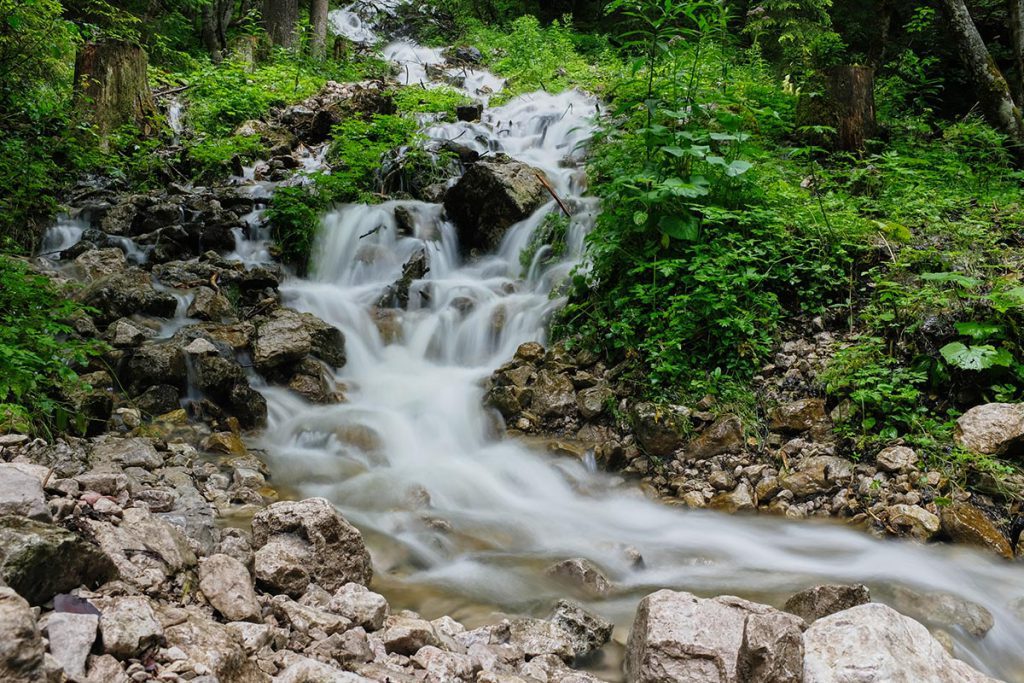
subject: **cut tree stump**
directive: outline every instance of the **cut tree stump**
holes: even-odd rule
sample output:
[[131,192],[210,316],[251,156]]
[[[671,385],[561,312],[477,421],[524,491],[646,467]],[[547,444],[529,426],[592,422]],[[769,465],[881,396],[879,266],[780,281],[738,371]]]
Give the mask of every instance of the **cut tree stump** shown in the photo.
[[864,151],[868,139],[875,133],[876,125],[874,94],[874,69],[866,66],[845,65],[833,68],[829,75],[829,99],[835,111],[837,146],[841,150],[858,153]]
[[104,138],[121,125],[133,123],[138,125],[145,134],[149,133],[157,111],[147,79],[148,60],[145,51],[139,46],[121,42],[86,43],[79,50],[75,65],[75,84],[74,99],[75,105],[96,127],[98,133]]

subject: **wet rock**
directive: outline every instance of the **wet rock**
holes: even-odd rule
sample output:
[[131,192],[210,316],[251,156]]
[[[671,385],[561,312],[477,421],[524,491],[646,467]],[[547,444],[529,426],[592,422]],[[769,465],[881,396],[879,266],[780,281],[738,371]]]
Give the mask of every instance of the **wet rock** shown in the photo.
[[459,243],[466,249],[492,250],[498,246],[508,228],[532,215],[550,196],[535,169],[504,155],[499,155],[472,165],[445,197],[445,210],[458,227]]
[[932,513],[917,505],[898,504],[888,507],[888,523],[901,533],[908,535],[921,542],[926,542],[934,538],[940,528],[940,519]]
[[913,449],[903,446],[895,446],[884,449],[877,454],[876,459],[877,466],[883,471],[893,473],[901,473],[913,470],[918,461],[918,457]]
[[927,681],[937,683],[997,683],[992,679],[978,672],[966,664],[951,657],[937,640],[930,635],[924,626],[882,604],[874,603],[859,606],[819,619],[804,633],[804,683],[855,683],[863,681],[884,681],[912,683]]
[[87,660],[97,636],[100,616],[93,614],[81,614],[65,612],[51,614],[47,622],[46,631],[50,652],[61,666],[69,679],[80,679],[85,677],[87,669]]
[[954,503],[941,509],[940,515],[941,530],[955,542],[975,545],[988,548],[1007,559],[1013,559],[1013,552],[1007,539],[981,510],[967,503]]
[[105,652],[121,659],[136,657],[149,648],[159,644],[164,636],[163,629],[156,616],[148,599],[144,597],[122,597],[99,600],[100,617],[99,626]]
[[125,318],[121,318],[108,326],[106,336],[109,342],[114,346],[120,348],[130,348],[138,346],[156,334],[153,331],[130,320]]
[[426,620],[403,616],[392,616],[387,619],[384,630],[379,633],[387,652],[408,655],[413,655],[425,646],[441,647],[441,642],[432,624]]
[[614,392],[606,385],[598,385],[598,386],[587,388],[580,391],[576,397],[577,408],[584,419],[592,419],[602,414],[606,409],[609,402],[614,399]]
[[36,476],[26,473],[16,466],[8,464],[0,464],[0,515],[18,515],[41,521],[50,521],[51,517],[41,482]]
[[686,446],[683,456],[684,460],[703,460],[727,453],[734,452],[742,448],[744,443],[744,435],[742,421],[736,415],[726,415],[717,419]]
[[588,611],[577,603],[567,600],[559,600],[549,620],[568,634],[574,657],[583,657],[601,648],[611,639],[613,624],[593,613]]
[[195,566],[196,558],[186,538],[179,529],[142,508],[125,508],[123,512],[123,521],[118,525],[98,520],[85,520],[86,524],[103,554],[116,568],[121,578],[142,590],[150,590],[160,586],[171,577],[184,570]]
[[565,416],[575,409],[576,401],[575,389],[570,378],[566,375],[543,370],[538,373],[537,379],[532,389],[532,400],[530,404],[531,410],[542,417],[552,417]]
[[259,579],[260,551],[270,542],[283,537],[291,542],[290,551],[299,558],[312,580],[329,591],[334,591],[351,582],[367,585],[372,577],[372,567],[369,554],[359,531],[345,520],[326,499],[314,498],[301,501],[276,503],[257,513],[252,522],[254,548],[258,548],[257,555],[257,575]]
[[930,624],[947,627],[956,625],[977,638],[983,638],[994,626],[994,617],[985,607],[952,594],[943,592],[916,590],[897,585],[889,586],[889,601],[899,611]]
[[483,112],[483,104],[472,104],[470,105],[461,105],[456,108],[456,117],[458,121],[471,122],[479,121],[481,119]]
[[547,620],[528,618],[513,619],[509,624],[509,636],[508,643],[521,651],[529,658],[552,655],[564,661],[570,661],[574,655],[574,641],[570,633],[557,624]]
[[215,554],[203,561],[199,566],[200,589],[213,607],[228,621],[257,621],[261,616],[261,610],[255,594],[252,578],[244,565],[236,559],[227,555]]
[[[661,590],[646,597],[641,601],[628,638],[625,667],[630,681],[637,683],[660,683],[664,681],[688,681],[713,683],[737,681],[738,657],[743,646],[745,625],[749,616],[779,614],[772,608],[732,597],[722,597],[706,600],[684,592]],[[758,625],[757,636],[748,648],[749,666],[776,661],[760,649],[766,644],[760,640],[764,625]],[[789,657],[779,645],[778,661],[789,661]]]
[[96,281],[75,295],[76,299],[85,305],[96,309],[97,313],[94,317],[99,324],[108,324],[118,319],[141,313],[158,317],[169,318],[174,316],[177,306],[177,300],[171,293],[155,291],[149,274],[139,269],[133,268]]
[[8,683],[37,683],[46,679],[44,671],[44,647],[34,614],[27,601],[9,587],[0,587],[0,679]]
[[364,586],[356,583],[348,583],[337,590],[329,602],[328,609],[333,612],[342,616],[368,631],[376,631],[382,627],[389,612],[389,605],[384,597],[371,591]]
[[644,450],[654,456],[665,457],[672,455],[685,443],[684,431],[689,417],[689,411],[684,408],[672,406],[659,407],[651,403],[639,403],[632,407],[631,418],[637,440]]
[[185,385],[187,377],[185,358],[180,347],[170,343],[151,343],[138,348],[128,359],[126,373],[129,385],[134,392],[139,393],[155,385],[167,385],[182,389]]
[[116,248],[91,250],[77,257],[73,262],[72,271],[78,279],[90,282],[112,276],[125,270],[128,266],[123,252]]
[[337,367],[343,366],[345,361],[344,346],[344,337],[340,331],[310,314],[297,312],[287,309],[277,309],[269,319],[257,326],[254,344],[254,361],[257,368],[262,372],[282,365],[300,360],[311,353],[331,365]]
[[545,349],[539,342],[527,342],[522,344],[517,348],[514,359],[524,363],[535,363],[541,361],[545,354]]
[[821,618],[871,601],[869,589],[865,586],[860,584],[849,585],[833,584],[827,584],[813,587],[798,593],[789,598],[785,604],[784,610],[802,618],[809,624]]
[[772,411],[770,418],[770,428],[774,431],[778,431],[790,433],[799,433],[820,427],[828,421],[824,400],[819,398],[808,398],[781,405]]
[[[425,249],[421,249],[410,257],[408,261],[403,265],[401,277],[393,284],[387,288],[376,305],[380,308],[397,308],[406,309],[409,303],[410,289],[413,283],[426,277],[429,270],[429,255]],[[398,213],[396,209],[396,218]]]
[[737,658],[737,681],[748,683],[803,683],[803,664],[804,656],[803,635],[804,621],[795,615],[774,611],[766,614],[750,614],[745,620],[742,643]]
[[453,54],[454,58],[459,62],[474,64],[480,63],[483,58],[481,51],[475,47],[470,46],[468,47],[458,47],[454,49]]
[[116,567],[91,545],[63,528],[17,516],[0,517],[0,579],[33,604],[41,604],[59,593],[67,592],[82,585],[94,587],[116,577]]
[[202,320],[219,321],[233,316],[234,312],[231,302],[223,295],[207,287],[198,287],[196,291],[192,302],[187,310],[188,317]]
[[976,453],[995,455],[1004,455],[1012,452],[1016,453],[1021,442],[1024,438],[1024,403],[1009,404],[1005,403],[992,403],[971,408],[956,421],[954,440],[959,446]]
[[581,558],[573,558],[556,563],[547,568],[545,573],[550,576],[594,596],[605,596],[611,591],[612,585],[599,568],[587,559]]

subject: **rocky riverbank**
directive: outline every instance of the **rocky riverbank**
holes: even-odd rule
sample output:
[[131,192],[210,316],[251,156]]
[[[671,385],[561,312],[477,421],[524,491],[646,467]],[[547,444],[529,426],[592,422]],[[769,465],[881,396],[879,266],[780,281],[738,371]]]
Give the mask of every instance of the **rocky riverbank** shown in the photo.
[[[593,661],[612,637],[612,625],[571,600],[558,600],[548,618],[496,618],[490,625],[470,630],[448,616],[429,621],[412,612],[392,610],[384,597],[368,589],[374,570],[361,534],[324,499],[273,502],[256,453],[205,454],[180,439],[111,436],[48,443],[10,435],[0,438],[0,636],[0,677],[11,683],[66,680],[80,682],[175,681],[316,683],[329,681],[527,683],[584,683],[599,679],[575,668]],[[642,683],[670,680],[784,683],[865,680],[991,681],[953,657],[922,625],[881,604],[874,604],[863,586],[819,586],[792,597],[782,610],[732,597],[702,599],[685,592],[659,591],[642,600],[625,644],[627,680]],[[249,516],[249,524],[225,525]]]
[[[757,413],[741,415],[719,406],[709,397],[692,406],[655,405],[636,398],[636,391],[623,377],[625,364],[610,367],[589,352],[569,352],[560,343],[547,350],[535,342],[523,345],[510,362],[495,372],[489,381],[486,403],[500,414],[509,434],[537,442],[557,454],[582,458],[592,454],[601,467],[638,477],[649,496],[670,505],[735,513],[764,513],[792,518],[838,518],[880,536],[901,536],[923,542],[950,541],[980,545],[1010,560],[1020,552],[1018,527],[1014,524],[1024,480],[1017,476],[962,482],[951,480],[947,472],[931,467],[914,449],[897,442],[876,452],[872,458],[854,459],[833,428],[845,407],[828,404],[817,376],[843,339],[821,329],[814,336],[783,342],[773,360],[755,380],[759,403]],[[956,444],[982,454],[1006,454],[1022,436],[1020,405],[990,404],[971,410],[957,422]]]

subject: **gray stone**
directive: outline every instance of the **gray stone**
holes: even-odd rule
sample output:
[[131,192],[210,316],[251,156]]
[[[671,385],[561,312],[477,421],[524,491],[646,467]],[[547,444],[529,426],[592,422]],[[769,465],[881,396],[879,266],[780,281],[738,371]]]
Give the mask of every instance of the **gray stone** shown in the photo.
[[159,518],[142,508],[125,508],[123,512],[123,522],[116,526],[108,522],[95,520],[85,520],[101,551],[117,569],[122,579],[142,590],[149,590],[160,587],[167,580],[181,571],[196,566],[196,557],[187,540],[178,528]]
[[87,661],[98,632],[99,618],[96,614],[84,614],[60,612],[50,615],[46,629],[50,651],[69,678],[78,680],[85,677],[87,670]]
[[337,590],[331,599],[328,606],[329,610],[346,618],[369,631],[376,631],[382,627],[389,612],[389,605],[384,597],[371,591],[364,586],[356,583],[348,583]]
[[0,464],[0,515],[19,515],[41,521],[50,521],[51,517],[40,480],[36,477],[24,472],[14,465],[6,464]]
[[[252,525],[254,547],[261,549],[273,540],[288,539],[288,549],[301,560],[311,580],[329,591],[334,591],[351,582],[367,585],[372,577],[372,566],[369,554],[359,531],[345,520],[326,499],[314,498],[301,501],[290,501],[276,503],[254,515]],[[257,554],[257,579],[264,580],[260,573],[260,550]]]
[[587,610],[577,603],[567,600],[559,600],[549,620],[559,627],[569,635],[574,657],[583,657],[601,648],[611,639],[614,624]]
[[543,370],[538,373],[537,379],[533,387],[533,396],[530,405],[532,411],[543,417],[558,417],[570,414],[576,408],[576,398],[575,389],[571,380],[567,375]]
[[940,528],[940,521],[938,516],[917,505],[898,504],[888,507],[888,523],[898,531],[922,542],[926,542],[935,537]]
[[1024,403],[1009,404],[1005,403],[991,403],[972,408],[963,414],[956,422],[954,440],[959,446],[976,453],[995,455],[1003,455],[1017,450],[1024,438]]
[[951,657],[937,640],[919,623],[882,604],[872,603],[859,606],[819,619],[804,634],[804,683],[863,683],[867,681],[895,683],[998,683],[993,679],[980,673],[964,663]]
[[236,559],[227,555],[215,554],[203,561],[199,566],[200,589],[209,602],[222,616],[231,621],[257,621],[261,616],[261,610],[254,591],[252,578],[244,565]]
[[913,449],[903,446],[892,446],[884,449],[877,454],[876,459],[876,463],[881,470],[892,473],[899,473],[911,471],[915,466],[918,461],[918,457],[916,453]]
[[162,466],[164,460],[157,451],[150,440],[136,437],[128,438],[108,437],[93,443],[90,459],[94,466],[113,464],[122,467],[139,467],[147,469],[156,469]]
[[147,598],[143,597],[123,597],[97,600],[97,605],[101,613],[99,624],[105,654],[110,654],[120,659],[136,657],[149,648],[159,644],[163,636],[163,630]]
[[574,640],[569,633],[561,626],[550,621],[531,618],[520,618],[512,621],[509,625],[509,644],[519,649],[529,658],[547,655],[553,655],[565,661],[571,660],[575,653]]
[[850,585],[832,584],[825,584],[812,587],[794,595],[787,600],[784,609],[789,612],[802,618],[808,623],[812,623],[818,619],[871,601],[870,592],[866,586],[859,584]]
[[749,614],[744,624],[743,639],[737,658],[737,680],[746,683],[803,683],[803,629],[806,625],[802,619],[791,614],[775,611],[765,614]]
[[423,647],[428,646],[440,647],[441,642],[432,624],[426,620],[403,616],[391,616],[386,621],[384,630],[380,632],[380,637],[383,642],[387,652],[408,655],[413,655]]
[[46,679],[44,672],[44,648],[42,638],[33,612],[27,601],[10,588],[0,586],[0,679],[6,683],[36,683]]
[[579,589],[588,594],[596,596],[603,596],[610,592],[612,587],[611,583],[597,566],[585,558],[573,558],[561,561],[550,566],[544,571],[547,575],[557,579],[562,582]]

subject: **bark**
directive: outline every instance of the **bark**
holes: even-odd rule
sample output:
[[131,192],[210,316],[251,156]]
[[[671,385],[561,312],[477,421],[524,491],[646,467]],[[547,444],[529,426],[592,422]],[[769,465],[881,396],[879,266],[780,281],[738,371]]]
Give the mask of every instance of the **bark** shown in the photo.
[[1009,84],[990,54],[963,0],[941,0],[942,5],[961,60],[975,86],[981,110],[988,122],[1008,137],[1020,161],[1024,148],[1024,122],[1019,109],[1012,96]]
[[889,42],[889,38],[893,21],[893,8],[891,0],[880,0],[877,6],[878,30],[874,35],[869,46],[867,60],[867,64],[877,71],[884,64]]
[[874,95],[874,69],[866,66],[840,66],[832,69],[829,80],[829,95],[835,111],[837,145],[841,150],[860,153],[865,149],[867,140],[873,135],[876,125]]
[[103,138],[122,124],[135,123],[147,133],[156,109],[147,78],[148,59],[144,50],[138,46],[121,42],[85,43],[80,49],[76,58],[74,99],[75,105],[96,127]]
[[1011,50],[1013,61],[1013,75],[1012,84],[1014,101],[1019,104],[1024,103],[1024,0],[1008,0],[1008,11],[1011,34]]
[[273,45],[288,48],[294,47],[297,39],[298,0],[264,0],[262,12],[263,23]]
[[220,63],[227,48],[227,30],[231,23],[234,6],[234,0],[209,0],[201,9],[201,35],[203,44],[215,63]]
[[310,51],[313,56],[318,59],[324,59],[326,55],[326,45],[329,3],[328,0],[310,0],[310,21],[312,29],[310,44]]

